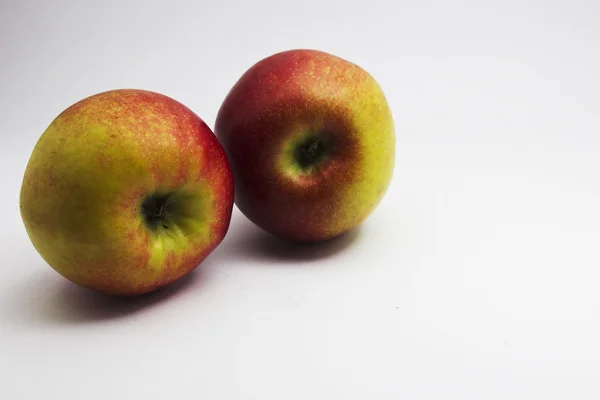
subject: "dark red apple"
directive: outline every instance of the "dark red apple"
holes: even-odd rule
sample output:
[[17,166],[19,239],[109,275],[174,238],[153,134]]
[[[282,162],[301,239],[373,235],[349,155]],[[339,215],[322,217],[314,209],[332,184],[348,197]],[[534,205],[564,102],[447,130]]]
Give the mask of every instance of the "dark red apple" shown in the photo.
[[332,238],[356,227],[370,215],[387,191],[394,169],[395,137],[393,118],[383,91],[373,77],[362,68],[341,58],[317,50],[292,50],[273,55],[256,63],[241,77],[228,94],[218,113],[215,132],[229,156],[235,180],[235,202],[243,214],[260,227],[276,235],[298,241],[318,241]]

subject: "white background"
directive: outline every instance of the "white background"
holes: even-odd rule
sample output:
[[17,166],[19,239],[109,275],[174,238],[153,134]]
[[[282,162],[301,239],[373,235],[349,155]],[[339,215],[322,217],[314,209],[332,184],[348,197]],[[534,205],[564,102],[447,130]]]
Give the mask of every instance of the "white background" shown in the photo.
[[[500,399],[600,399],[600,3],[596,1],[331,1],[327,0],[267,1],[0,1],[1,260],[0,265],[0,399],[7,399]],[[317,48],[349,59],[371,72],[385,90],[397,125],[397,161],[394,179],[385,200],[354,235],[311,251],[277,244],[235,211],[226,241],[187,279],[165,291],[134,301],[112,300],[79,288],[60,277],[43,262],[28,240],[17,207],[22,175],[35,142],[54,117],[69,105],[96,92],[125,87],[158,91],[185,103],[213,127],[216,113],[228,90],[245,70],[264,56],[292,48]]]

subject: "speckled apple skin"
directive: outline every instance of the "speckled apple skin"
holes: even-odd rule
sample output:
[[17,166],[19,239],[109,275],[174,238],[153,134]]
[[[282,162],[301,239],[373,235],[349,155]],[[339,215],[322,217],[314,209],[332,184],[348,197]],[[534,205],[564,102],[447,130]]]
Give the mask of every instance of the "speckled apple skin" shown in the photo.
[[[277,53],[256,63],[241,77],[229,92],[219,111],[215,126],[215,132],[229,156],[235,180],[235,202],[243,214],[260,227],[276,235],[296,241],[319,241],[332,238],[350,230],[360,224],[371,214],[387,191],[393,174],[395,158],[395,134],[393,118],[388,103],[380,86],[370,74],[360,67],[339,57],[321,51],[300,49]],[[292,156],[295,145],[309,135],[323,135],[331,144],[328,156],[318,167],[307,171],[299,167]]]

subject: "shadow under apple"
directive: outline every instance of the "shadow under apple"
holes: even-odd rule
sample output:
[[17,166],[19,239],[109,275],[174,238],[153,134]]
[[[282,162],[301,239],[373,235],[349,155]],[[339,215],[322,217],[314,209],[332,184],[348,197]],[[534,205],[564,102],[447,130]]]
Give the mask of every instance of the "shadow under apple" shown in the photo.
[[232,220],[232,226],[228,235],[218,250],[217,260],[233,258],[237,261],[249,260],[254,261],[258,260],[284,263],[313,262],[330,257],[345,250],[355,244],[361,233],[360,226],[339,236],[325,241],[305,243],[291,241],[277,237],[261,229],[238,212]]
[[124,318],[151,308],[172,298],[194,289],[205,279],[205,272],[201,266],[175,283],[144,295],[132,297],[124,297],[96,292],[79,286],[59,276],[51,271],[46,271],[35,274],[21,284],[3,303],[3,319],[11,321],[18,325],[47,327],[57,325],[99,322],[112,319]]

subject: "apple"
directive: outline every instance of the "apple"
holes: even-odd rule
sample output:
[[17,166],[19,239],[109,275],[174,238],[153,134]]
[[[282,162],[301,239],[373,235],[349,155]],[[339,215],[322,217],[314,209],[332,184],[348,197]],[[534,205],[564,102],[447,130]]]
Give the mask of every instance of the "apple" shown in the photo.
[[243,214],[261,228],[277,236],[295,241],[312,242],[333,238],[358,226],[373,212],[387,191],[393,174],[395,154],[395,134],[393,118],[388,103],[380,86],[370,74],[360,67],[339,57],[317,50],[296,49],[277,53],[259,61],[243,74],[227,95],[217,115],[215,131],[229,157],[235,181],[235,203]]
[[72,282],[97,291],[121,295],[138,295],[150,292],[178,280],[196,268],[221,242],[229,227],[233,204],[233,179],[225,152],[210,128],[186,106],[162,94],[134,89],[121,89],[95,94],[72,105],[55,118],[35,145],[25,171],[20,194],[20,212],[29,238],[40,255],[53,269]]

